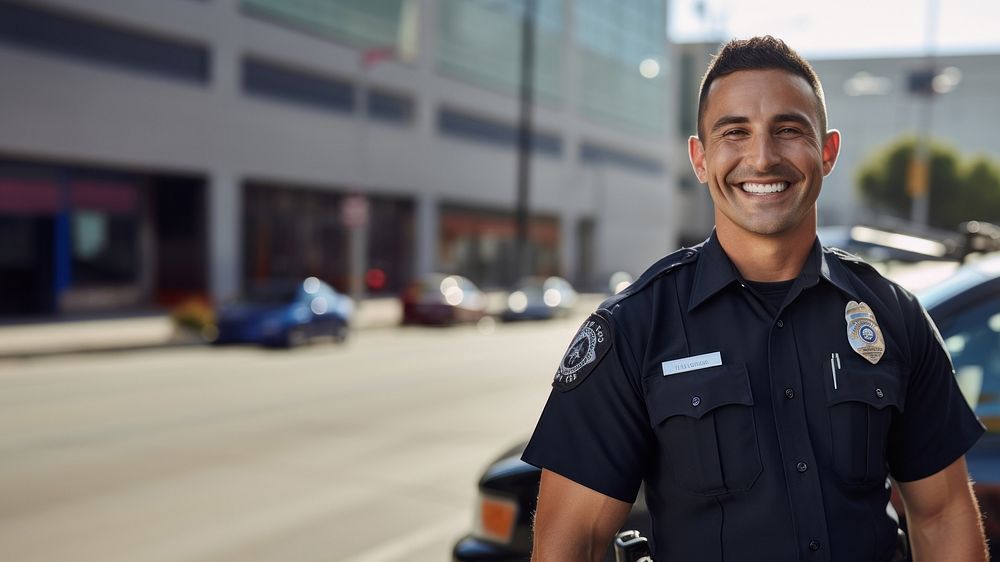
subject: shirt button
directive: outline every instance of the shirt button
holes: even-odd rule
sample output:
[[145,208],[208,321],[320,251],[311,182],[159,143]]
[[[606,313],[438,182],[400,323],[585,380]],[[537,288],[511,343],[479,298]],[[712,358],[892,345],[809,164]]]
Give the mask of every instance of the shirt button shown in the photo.
[[817,551],[821,548],[821,544],[819,541],[815,540],[811,540],[808,544],[808,548],[812,551]]
[[698,396],[694,396],[691,400],[691,405],[695,407],[696,407],[700,406],[701,402],[701,398]]
[[803,473],[807,471],[808,467],[807,463],[801,461],[797,463],[796,468],[798,472]]
[[782,320],[779,319],[776,324],[778,328],[783,328],[784,324]]
[[793,389],[791,388],[787,388],[784,390],[784,394],[787,399],[793,399],[795,395]]
[[877,398],[881,399],[884,398],[884,393],[882,389],[880,388],[876,388],[875,395],[876,393]]

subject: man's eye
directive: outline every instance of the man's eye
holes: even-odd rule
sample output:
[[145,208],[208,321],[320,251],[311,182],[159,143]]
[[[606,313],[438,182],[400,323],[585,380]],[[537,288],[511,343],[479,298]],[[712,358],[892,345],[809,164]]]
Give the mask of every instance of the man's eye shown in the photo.
[[745,131],[740,129],[731,129],[733,130],[728,130],[723,133],[723,137],[736,137],[745,135]]
[[798,129],[790,127],[786,127],[779,129],[778,134],[781,135],[788,136],[793,135],[797,135],[801,133]]

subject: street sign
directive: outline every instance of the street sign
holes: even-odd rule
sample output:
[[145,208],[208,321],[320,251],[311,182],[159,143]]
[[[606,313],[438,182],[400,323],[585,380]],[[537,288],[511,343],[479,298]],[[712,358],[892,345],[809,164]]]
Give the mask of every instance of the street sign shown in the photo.
[[367,198],[362,195],[351,195],[346,197],[343,201],[341,209],[343,223],[350,228],[360,228],[367,225],[369,220],[369,203]]

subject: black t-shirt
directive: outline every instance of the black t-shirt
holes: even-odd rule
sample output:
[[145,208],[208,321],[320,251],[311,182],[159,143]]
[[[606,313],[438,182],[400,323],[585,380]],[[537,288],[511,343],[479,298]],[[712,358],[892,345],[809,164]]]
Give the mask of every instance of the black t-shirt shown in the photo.
[[888,561],[896,547],[897,521],[888,510],[887,476],[910,482],[939,472],[967,451],[984,430],[959,392],[948,357],[935,327],[914,297],[854,258],[815,246],[802,271],[775,310],[751,293],[713,235],[706,243],[664,258],[623,293],[609,299],[580,329],[559,366],[551,395],[522,458],[609,496],[631,503],[644,480],[657,562]]
[[744,282],[765,304],[775,315],[780,309],[786,297],[794,282],[794,280],[772,282],[754,281],[748,280]]

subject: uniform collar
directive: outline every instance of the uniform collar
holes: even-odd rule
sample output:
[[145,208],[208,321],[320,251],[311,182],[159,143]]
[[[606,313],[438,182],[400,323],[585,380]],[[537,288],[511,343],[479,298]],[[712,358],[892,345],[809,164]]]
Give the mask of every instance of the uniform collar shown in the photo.
[[695,276],[690,298],[688,311],[692,311],[703,302],[730,284],[739,281],[739,275],[737,270],[718,242],[717,233],[713,230],[712,234],[701,246],[701,254],[696,265]]
[[[701,255],[698,260],[688,310],[692,311],[705,301],[733,282],[743,283],[741,276],[719,243],[715,231],[701,246]],[[856,300],[860,299],[851,281],[852,275],[837,257],[824,250],[817,238],[803,268],[790,291],[789,300],[793,300],[803,288],[815,286],[821,278]]]

